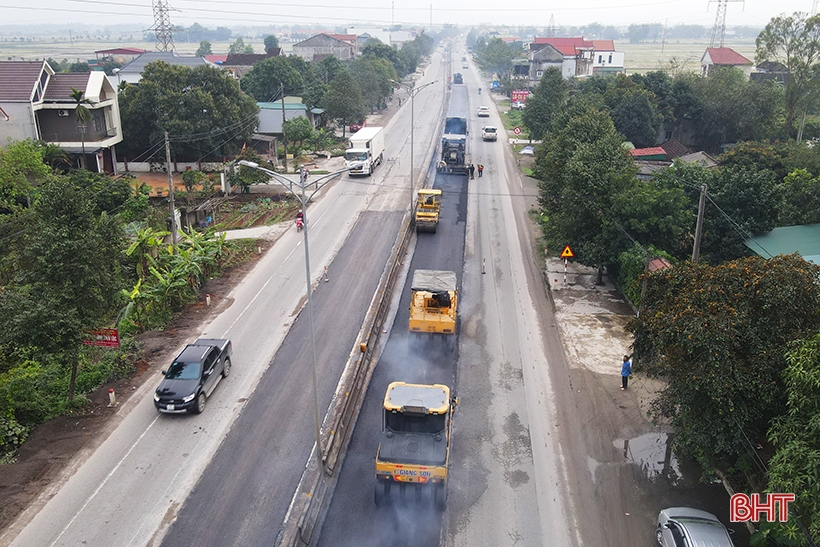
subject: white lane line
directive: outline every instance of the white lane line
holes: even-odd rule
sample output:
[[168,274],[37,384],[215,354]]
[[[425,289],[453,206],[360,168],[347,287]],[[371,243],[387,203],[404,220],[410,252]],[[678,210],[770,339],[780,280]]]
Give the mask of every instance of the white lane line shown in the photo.
[[54,547],[61,538],[72,525],[79,516],[104,487],[114,474],[122,465],[143,438],[161,416],[158,414],[145,430],[135,441],[126,453],[117,463],[93,493],[88,498],[80,509],[72,518],[59,534],[55,540],[51,543],[51,547]]

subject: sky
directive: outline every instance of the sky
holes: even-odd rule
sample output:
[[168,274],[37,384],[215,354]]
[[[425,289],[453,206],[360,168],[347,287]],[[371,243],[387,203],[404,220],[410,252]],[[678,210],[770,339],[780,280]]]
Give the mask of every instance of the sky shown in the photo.
[[[557,26],[578,26],[594,22],[617,26],[647,23],[658,23],[673,26],[680,24],[696,24],[708,27],[714,26],[718,1],[698,0],[575,0],[564,2],[549,2],[542,0],[524,0],[511,4],[494,0],[459,0],[416,2],[404,0],[273,0],[163,0],[171,7],[171,24],[185,26],[197,22],[206,27],[294,24],[310,24],[319,27],[342,27],[355,24],[385,26],[393,23],[409,27],[439,25],[447,23],[465,26],[486,24],[547,27],[552,16]],[[147,28],[153,24],[152,0],[0,0],[0,27],[6,24],[36,25],[47,24],[83,23],[99,26],[121,23],[142,23]],[[728,0],[726,26],[746,26],[763,27],[776,15],[798,11],[811,12],[815,0]]]

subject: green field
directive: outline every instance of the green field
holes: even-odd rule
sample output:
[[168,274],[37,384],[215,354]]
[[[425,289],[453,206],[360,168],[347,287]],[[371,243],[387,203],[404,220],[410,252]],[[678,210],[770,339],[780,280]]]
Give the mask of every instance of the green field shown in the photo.
[[[71,62],[85,61],[96,58],[95,51],[117,48],[139,48],[151,51],[155,51],[155,42],[144,42],[141,34],[134,33],[134,40],[129,40],[127,36],[108,39],[71,39],[67,36],[45,39],[34,39],[23,41],[9,41],[8,38],[0,42],[0,60],[22,60],[31,61],[52,58],[58,61],[67,60]],[[175,37],[175,48],[177,53],[183,55],[193,55],[200,44],[186,41],[182,39]],[[245,45],[251,45],[256,53],[264,53],[264,44],[262,38],[255,39],[243,38]],[[214,54],[227,54],[232,42],[212,42],[212,50]],[[292,44],[282,44],[287,52]]]
[[[696,41],[676,41],[669,43],[649,43],[631,44],[626,41],[615,41],[615,50],[625,52],[625,66],[627,73],[640,73],[662,69],[668,70],[673,60],[686,71],[699,71],[701,58],[709,44],[708,40]],[[755,46],[754,41],[734,42],[727,40],[723,45],[730,48],[754,62]]]

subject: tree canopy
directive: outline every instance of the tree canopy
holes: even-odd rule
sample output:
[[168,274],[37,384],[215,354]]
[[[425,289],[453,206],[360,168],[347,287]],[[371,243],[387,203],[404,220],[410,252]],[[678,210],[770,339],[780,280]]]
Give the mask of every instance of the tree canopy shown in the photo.
[[348,71],[338,73],[331,83],[324,98],[324,107],[329,118],[339,120],[342,124],[344,133],[348,122],[362,119],[366,113],[365,101],[358,83]]
[[635,335],[634,345],[636,368],[653,377],[662,377],[668,382],[654,405],[655,412],[671,419],[678,446],[706,467],[734,465],[747,454],[748,438],[759,438],[766,433],[771,419],[779,414],[785,401],[782,376],[786,366],[785,354],[789,343],[817,330],[820,323],[820,268],[795,255],[765,259],[757,257],[739,259],[712,266],[701,263],[682,263],[673,268],[650,274],[642,312],[627,328]]
[[152,148],[163,140],[165,131],[169,132],[172,142],[172,152],[175,156],[196,159],[219,156],[235,153],[252,135],[256,122],[257,107],[253,99],[241,92],[236,81],[217,67],[201,66],[193,69],[183,66],[171,66],[161,60],[146,65],[139,86],[128,86],[120,96],[120,105],[123,122],[124,140],[130,153],[137,156]]
[[558,68],[548,68],[544,73],[533,93],[527,98],[527,106],[522,115],[523,124],[528,130],[531,137],[540,140],[547,134],[554,120],[563,109],[568,97],[568,85]]
[[263,102],[271,101],[279,97],[280,87],[284,85],[284,95],[301,96],[306,82],[302,72],[294,67],[292,57],[277,56],[268,58],[256,63],[241,80],[242,90],[258,101]]

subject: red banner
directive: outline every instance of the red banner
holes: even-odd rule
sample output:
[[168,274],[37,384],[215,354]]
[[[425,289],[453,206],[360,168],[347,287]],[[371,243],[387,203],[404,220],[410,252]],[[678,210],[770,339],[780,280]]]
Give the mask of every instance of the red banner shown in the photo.
[[530,93],[528,90],[513,90],[511,93],[511,98],[512,102],[526,102],[528,97]]
[[102,328],[99,329],[93,329],[89,331],[88,330],[89,338],[82,342],[86,345],[105,347],[120,347],[118,329]]

